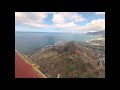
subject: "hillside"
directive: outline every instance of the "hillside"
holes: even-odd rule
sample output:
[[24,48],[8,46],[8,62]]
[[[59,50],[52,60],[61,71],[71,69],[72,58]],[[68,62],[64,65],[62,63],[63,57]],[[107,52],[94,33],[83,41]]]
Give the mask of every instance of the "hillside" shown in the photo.
[[91,32],[85,33],[88,35],[105,35],[105,30],[101,30],[103,31]]
[[[38,52],[30,56],[29,59],[30,60],[40,66],[40,70],[49,78],[54,78],[58,77],[63,78],[104,78],[105,76],[105,67],[103,64],[101,68],[97,68],[100,67],[97,65],[99,61],[98,58],[96,58],[90,50],[79,42],[73,41],[69,41],[71,42],[61,42],[56,44],[52,46],[46,47]],[[76,53],[77,50],[81,51],[80,52],[80,54]]]

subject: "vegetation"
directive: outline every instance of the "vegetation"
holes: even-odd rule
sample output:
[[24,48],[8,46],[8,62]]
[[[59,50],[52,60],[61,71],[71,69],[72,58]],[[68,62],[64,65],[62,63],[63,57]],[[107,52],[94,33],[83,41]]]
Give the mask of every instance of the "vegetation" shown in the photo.
[[[58,73],[60,73],[60,78],[94,78],[105,77],[104,74],[105,74],[105,70],[104,69],[100,70],[96,70],[97,66],[97,58],[96,60],[94,56],[93,57],[90,51],[86,48],[80,44],[76,42],[72,42],[68,43],[64,43],[66,44],[62,46],[61,47],[56,45],[50,48],[48,48],[43,51],[39,52],[35,54],[30,57],[30,60],[39,65],[41,70],[42,70],[42,72],[49,76],[55,78],[53,77],[57,77]],[[75,50],[80,50],[80,52],[85,54],[87,55],[88,57],[84,56],[85,55],[79,54],[79,57],[75,52]],[[88,58],[89,56],[91,58],[95,60],[92,60]]]
[[[75,58],[76,62],[73,64],[67,64],[65,68],[65,73],[64,74],[65,76],[69,76],[70,73],[72,73],[77,77],[82,77],[80,73],[81,72],[87,71],[86,70],[85,63],[81,60],[80,56],[75,56]],[[68,62],[69,61],[70,63],[70,59],[66,57],[66,58],[63,59]]]
[[68,57],[64,57],[63,61],[64,60],[66,62],[70,61],[69,60],[69,58]]

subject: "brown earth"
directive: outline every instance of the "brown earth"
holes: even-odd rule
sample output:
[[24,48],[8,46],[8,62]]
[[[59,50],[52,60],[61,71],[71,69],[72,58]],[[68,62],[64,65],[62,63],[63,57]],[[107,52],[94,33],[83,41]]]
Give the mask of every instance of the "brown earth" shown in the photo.
[[[98,64],[97,66],[98,61],[87,48],[83,46],[80,43],[72,41],[70,42],[68,42],[63,45],[54,46],[54,47],[47,48],[43,51],[38,51],[40,52],[36,53],[29,57],[29,59],[35,63],[40,66],[40,69],[47,77],[52,78],[56,78],[60,73],[60,78],[104,78],[105,76],[105,69],[104,65],[103,67],[99,69],[95,69],[98,68]],[[74,52],[77,50],[81,51],[79,56]]]

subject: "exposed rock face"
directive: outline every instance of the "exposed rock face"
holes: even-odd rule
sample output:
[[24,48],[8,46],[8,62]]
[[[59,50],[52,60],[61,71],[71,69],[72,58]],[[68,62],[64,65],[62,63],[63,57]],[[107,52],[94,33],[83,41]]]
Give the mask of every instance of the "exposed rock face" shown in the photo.
[[[40,66],[40,69],[47,77],[52,78],[100,78],[100,77],[104,78],[105,76],[105,66],[100,67],[102,68],[96,69],[98,66],[97,64],[99,60],[90,52],[90,50],[79,42],[73,41],[69,41],[71,42],[61,42],[61,45],[60,42],[52,46],[45,48],[42,50],[36,53],[29,57],[29,59]],[[79,55],[75,53],[75,51],[79,51],[80,52]]]

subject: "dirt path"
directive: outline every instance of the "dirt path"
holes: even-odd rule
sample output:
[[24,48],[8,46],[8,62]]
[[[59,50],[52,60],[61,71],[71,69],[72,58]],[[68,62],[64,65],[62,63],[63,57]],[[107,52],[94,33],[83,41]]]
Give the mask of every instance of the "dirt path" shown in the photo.
[[83,53],[80,53],[81,57],[82,58],[83,58],[86,63],[89,62],[92,64],[93,64],[94,68],[97,68],[98,67],[97,63],[98,62],[87,55]]
[[84,53],[80,53],[83,55],[91,60],[91,61],[96,62],[96,61],[85,54]]
[[41,72],[36,69],[36,68],[31,65],[33,64],[31,64],[25,60],[24,59],[19,53],[16,49],[15,54],[15,78],[45,78],[47,77],[43,76]]
[[84,53],[80,53],[83,55],[88,58],[96,64],[94,65],[98,68],[95,69],[102,69],[100,68],[104,69],[104,67],[103,66],[99,67],[97,64],[97,61],[96,61],[85,54]]

